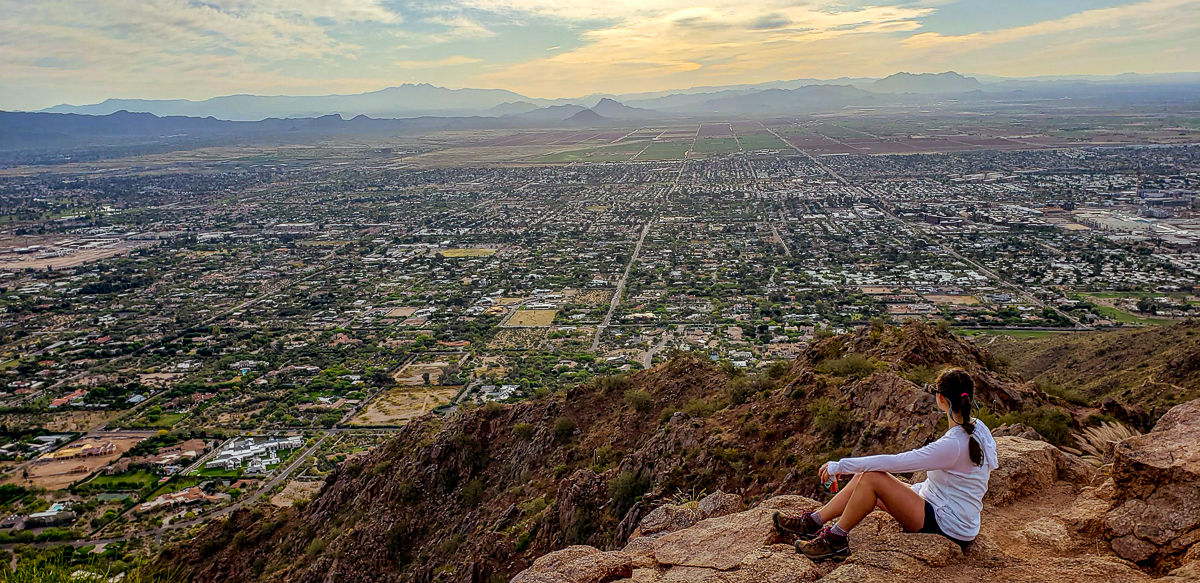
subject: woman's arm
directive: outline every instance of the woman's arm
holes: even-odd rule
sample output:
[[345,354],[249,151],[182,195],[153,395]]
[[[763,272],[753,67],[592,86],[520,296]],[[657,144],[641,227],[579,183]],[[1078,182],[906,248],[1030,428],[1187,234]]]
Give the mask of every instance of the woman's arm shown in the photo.
[[962,443],[953,437],[943,436],[943,437],[921,448],[894,455],[879,455],[844,459],[829,463],[824,469],[829,475],[852,474],[870,471],[880,471],[894,473],[902,473],[918,471],[941,470],[954,466],[961,454]]

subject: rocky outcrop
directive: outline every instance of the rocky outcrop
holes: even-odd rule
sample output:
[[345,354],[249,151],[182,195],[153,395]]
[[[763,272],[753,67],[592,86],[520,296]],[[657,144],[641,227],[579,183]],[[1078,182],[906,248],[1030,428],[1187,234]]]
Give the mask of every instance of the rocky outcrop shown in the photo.
[[628,555],[618,552],[603,553],[593,547],[583,546],[574,546],[542,556],[532,566],[512,579],[511,583],[607,583],[632,576],[632,561]]
[[1112,474],[1114,483],[1113,499],[1114,504],[1104,521],[1114,551],[1126,559],[1164,571],[1184,564],[1189,552],[1200,539],[1200,399],[1174,407],[1161,419],[1150,433],[1125,440],[1115,446]]
[[1061,479],[1076,484],[1088,485],[1096,478],[1096,469],[1077,457],[1063,451],[1046,442],[1029,440],[1017,437],[996,437],[999,468],[992,473],[989,483],[989,489],[984,503],[1005,504],[1045,489]]
[[[663,505],[648,514],[635,529],[636,534],[620,551],[605,553],[591,547],[574,547],[545,556],[514,579],[513,583],[558,583],[564,580],[605,583],[897,583],[911,581],[970,581],[974,583],[1029,583],[1047,581],[1074,583],[1149,583],[1150,576],[1115,556],[1094,551],[1113,497],[1113,481],[1088,486],[1097,479],[1091,467],[1043,442],[1005,436],[997,440],[1003,471],[993,474],[993,493],[985,507],[985,532],[965,551],[944,536],[903,532],[898,523],[881,510],[869,514],[850,534],[852,554],[844,563],[813,563],[795,551],[792,537],[775,531],[770,516],[777,510],[792,512],[819,507],[819,501],[792,495],[771,497],[752,509],[742,511],[739,497],[719,492],[689,505]],[[1185,565],[1171,574],[1170,582],[1193,580],[1194,569]],[[1012,529],[1000,516],[1014,513],[1035,518],[1017,521]],[[630,574],[612,580],[628,565]]]
[[723,516],[744,510],[744,503],[739,496],[717,491],[692,504],[665,504],[653,510],[640,521],[629,538],[634,539],[642,537],[657,538],[670,533],[687,528],[703,520]]

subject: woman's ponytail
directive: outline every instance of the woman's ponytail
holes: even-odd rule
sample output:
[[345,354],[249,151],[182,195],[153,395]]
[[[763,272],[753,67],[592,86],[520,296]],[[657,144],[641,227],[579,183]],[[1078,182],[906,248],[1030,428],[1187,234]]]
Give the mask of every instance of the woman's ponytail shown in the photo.
[[968,434],[968,452],[970,460],[977,466],[983,464],[983,455],[982,448],[979,442],[973,435],[975,425],[972,416],[972,405],[974,389],[974,383],[969,374],[962,369],[952,368],[944,371],[939,375],[937,383],[939,392],[951,404],[951,411],[959,414],[962,419],[961,427]]

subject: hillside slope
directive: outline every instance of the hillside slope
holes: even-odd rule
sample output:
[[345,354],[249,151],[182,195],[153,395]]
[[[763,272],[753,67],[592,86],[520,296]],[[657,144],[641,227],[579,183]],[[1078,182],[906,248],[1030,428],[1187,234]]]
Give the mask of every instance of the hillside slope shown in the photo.
[[1151,418],[1158,418],[1171,406],[1200,397],[1200,321],[1192,320],[1168,326],[1154,326],[1137,329],[1062,335],[1030,340],[999,339],[988,350],[1011,358],[1014,369],[1028,380],[1051,389],[1063,388],[1088,401],[1101,401],[1112,398],[1122,403],[1139,405],[1149,412]]
[[396,438],[359,461],[348,462],[329,476],[317,498],[301,508],[244,510],[202,531],[193,543],[164,553],[163,562],[187,568],[197,581],[503,581],[545,553],[578,543],[609,549],[623,545],[642,517],[667,498],[721,489],[753,503],[778,493],[817,495],[816,468],[830,457],[900,450],[923,445],[941,432],[932,397],[918,387],[938,366],[953,365],[968,368],[981,388],[980,399],[1001,411],[1044,404],[1047,399],[969,342],[918,324],[899,328],[869,329],[818,341],[788,368],[753,377],[731,373],[705,358],[687,355],[629,377],[613,377],[545,399],[465,411],[444,420],[429,414],[401,431]]

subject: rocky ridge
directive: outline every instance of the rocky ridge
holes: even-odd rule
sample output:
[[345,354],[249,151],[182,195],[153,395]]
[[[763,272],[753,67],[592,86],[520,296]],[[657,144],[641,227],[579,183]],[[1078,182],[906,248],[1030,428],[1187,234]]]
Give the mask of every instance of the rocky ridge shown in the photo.
[[[599,579],[649,575],[648,553],[635,553],[651,541],[664,546],[652,555],[658,565],[667,560],[678,578],[695,569],[712,569],[719,573],[775,573],[779,564],[801,569],[793,550],[764,532],[737,557],[687,555],[685,537],[706,533],[719,539],[776,504],[804,505],[820,494],[815,469],[828,458],[917,448],[940,434],[943,420],[920,385],[937,367],[965,367],[980,387],[980,400],[996,413],[1063,403],[1037,390],[973,343],[927,326],[869,328],[817,341],[785,370],[747,376],[694,356],[682,355],[662,365],[626,377],[605,379],[549,398],[463,411],[446,419],[428,415],[405,427],[392,441],[332,472],[313,501],[286,510],[260,506],[239,512],[200,531],[192,542],[166,551],[160,562],[187,571],[195,581],[342,581],[499,583],[533,566],[549,553],[575,547],[626,554],[594,558]],[[1116,488],[1092,485],[1094,470],[1049,444],[1022,439],[1011,447],[1015,457],[1000,472],[1030,464],[991,496],[992,522],[1008,525],[992,538],[1007,553],[1019,556],[1038,541],[1055,536],[1064,548],[1081,549],[1107,535],[1103,522]],[[543,573],[528,571],[526,577],[583,577],[586,556],[580,554]],[[1025,515],[1028,500],[1038,500],[1048,516],[1070,507],[1079,511],[1020,535],[1045,515]],[[674,504],[677,498],[718,491],[730,493],[703,497],[694,506]],[[1030,428],[1010,427],[994,434],[1038,437]],[[879,561],[897,559],[897,553],[880,551]]]
[[[574,546],[545,555],[513,579],[511,583],[806,583],[813,582],[878,583],[922,580],[1010,583],[1049,581],[1089,583],[1156,581],[1151,574],[1139,569],[1117,537],[1111,547],[1097,543],[1120,533],[1111,527],[1137,509],[1160,514],[1136,517],[1130,521],[1144,526],[1165,519],[1163,514],[1175,510],[1175,499],[1138,498],[1135,504],[1120,495],[1152,471],[1126,460],[1109,475],[1048,443],[1015,437],[997,438],[1001,468],[992,475],[981,535],[965,553],[955,543],[936,535],[904,533],[891,517],[878,510],[867,517],[851,534],[852,555],[843,563],[813,563],[793,550],[794,538],[774,531],[770,515],[776,510],[795,511],[820,507],[818,501],[795,495],[772,496],[751,510],[740,510],[741,498],[721,492],[685,505],[662,505],[646,516],[636,528],[633,537],[622,549],[606,552],[588,546]],[[1174,570],[1158,581],[1192,581],[1197,579],[1200,556],[1185,549]],[[1142,443],[1124,444],[1122,449],[1142,451],[1142,465],[1160,462],[1179,443],[1163,438],[1153,447]],[[1181,423],[1195,420],[1200,401],[1178,407],[1160,422],[1157,434],[1180,431]],[[1164,541],[1153,552],[1163,553],[1185,544],[1177,532],[1175,547]],[[1194,484],[1184,483],[1171,490],[1196,489]],[[1132,557],[1145,563],[1151,555]]]

